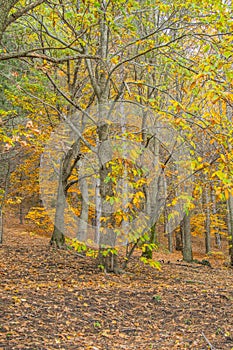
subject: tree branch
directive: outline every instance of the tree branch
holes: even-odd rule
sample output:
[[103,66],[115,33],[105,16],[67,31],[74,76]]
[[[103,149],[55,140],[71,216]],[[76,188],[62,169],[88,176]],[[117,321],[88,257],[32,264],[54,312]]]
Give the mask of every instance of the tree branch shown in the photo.
[[[19,18],[26,14],[30,11],[34,9],[36,7],[40,5],[46,1],[44,0],[38,0],[25,7],[18,10],[10,16],[6,22],[5,27],[5,29],[11,24],[17,20]],[[13,1],[16,3],[19,1]]]

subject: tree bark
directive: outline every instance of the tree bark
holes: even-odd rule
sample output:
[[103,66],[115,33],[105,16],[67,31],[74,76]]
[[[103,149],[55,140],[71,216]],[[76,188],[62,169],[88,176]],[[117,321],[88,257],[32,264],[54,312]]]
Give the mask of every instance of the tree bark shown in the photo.
[[182,238],[183,248],[182,252],[183,256],[183,260],[187,262],[192,262],[193,258],[192,251],[191,230],[190,223],[190,214],[185,214],[185,215],[182,221],[181,226]]
[[45,0],[37,0],[30,4],[21,8],[21,9],[16,10],[15,13],[9,16],[10,11],[13,9],[16,4],[20,2],[19,0],[0,0],[0,43],[2,40],[3,35],[7,28],[9,26],[19,18],[23,16],[41,4],[45,2]]
[[[216,216],[217,214],[216,197],[215,192],[213,188],[211,188],[211,194],[212,208],[212,212],[213,216]],[[221,241],[221,236],[218,231],[219,231],[219,228],[215,226],[214,228],[215,234],[215,243],[219,250],[222,246]]]
[[50,243],[55,246],[59,248],[63,246],[65,242],[65,214],[67,190],[68,190],[70,184],[68,182],[69,178],[71,175],[74,168],[77,164],[81,157],[80,152],[80,140],[78,136],[76,140],[69,149],[64,158],[60,160],[60,167],[58,177],[58,184],[56,204],[56,210],[55,215],[54,228],[52,236]]
[[205,251],[207,255],[210,252],[211,248],[211,231],[210,233],[211,225],[210,206],[209,187],[207,183],[208,180],[205,176],[204,180],[205,186],[204,185],[203,198],[203,203],[205,215],[205,221],[204,225],[205,229]]
[[175,247],[176,251],[181,251],[183,250],[182,239],[182,234],[181,227],[178,231],[178,228],[175,233]]
[[228,200],[227,201],[227,211],[228,231],[229,249],[230,261],[230,265],[233,266],[233,197],[230,193]]
[[64,214],[66,202],[65,198],[64,189],[62,183],[62,174],[61,176],[62,163],[60,167],[59,180],[57,193],[56,208],[55,217],[53,234],[51,239],[50,244],[60,249],[63,245],[64,246],[65,241],[64,228],[65,230],[64,223]]
[[0,244],[4,243],[3,242],[3,215],[2,208],[0,208]]
[[10,11],[17,2],[19,2],[19,0],[1,0],[0,3],[0,42],[1,42],[3,34],[5,31],[7,26],[8,16]]
[[85,178],[80,181],[80,187],[82,195],[81,212],[79,223],[78,231],[77,235],[77,239],[82,242],[84,242],[85,241],[87,236],[88,216],[88,211],[89,207],[88,202],[88,185],[86,180]]

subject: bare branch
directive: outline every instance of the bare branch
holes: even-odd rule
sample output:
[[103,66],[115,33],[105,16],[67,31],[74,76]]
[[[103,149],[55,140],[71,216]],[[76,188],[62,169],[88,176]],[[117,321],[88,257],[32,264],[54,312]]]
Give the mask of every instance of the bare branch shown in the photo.
[[116,70],[121,66],[138,58],[145,55],[150,52],[161,49],[167,47],[168,47],[173,43],[178,41],[188,36],[187,32],[174,39],[164,44],[158,45],[143,51],[124,60],[115,65],[115,67],[113,67],[109,74],[109,80],[114,71]]
[[23,51],[21,52],[17,52],[5,54],[0,54],[0,61],[4,61],[12,59],[21,58],[36,58],[41,59],[57,64],[62,63],[73,60],[77,60],[81,58],[97,60],[101,59],[100,58],[99,56],[80,54],[72,56],[67,56],[60,58],[56,58],[43,54],[39,54],[35,53],[36,51],[49,50],[55,49],[57,50],[61,50],[66,48],[46,48],[40,47],[42,48],[36,48],[32,50]]

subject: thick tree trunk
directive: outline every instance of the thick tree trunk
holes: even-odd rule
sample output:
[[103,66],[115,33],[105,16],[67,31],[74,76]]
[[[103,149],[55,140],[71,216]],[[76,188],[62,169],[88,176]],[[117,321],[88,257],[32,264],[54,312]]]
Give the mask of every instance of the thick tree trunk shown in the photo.
[[78,136],[76,140],[69,149],[64,158],[60,160],[60,167],[58,177],[59,177],[58,182],[58,186],[56,204],[56,208],[54,224],[54,228],[52,236],[50,243],[55,246],[59,248],[63,246],[65,242],[65,216],[66,200],[67,192],[68,180],[72,173],[72,171],[75,167],[80,159],[81,156],[79,151],[80,149],[80,140]]
[[182,252],[183,256],[183,260],[187,262],[192,262],[193,258],[192,251],[191,230],[190,223],[190,214],[185,214],[181,224],[182,238],[183,248]]

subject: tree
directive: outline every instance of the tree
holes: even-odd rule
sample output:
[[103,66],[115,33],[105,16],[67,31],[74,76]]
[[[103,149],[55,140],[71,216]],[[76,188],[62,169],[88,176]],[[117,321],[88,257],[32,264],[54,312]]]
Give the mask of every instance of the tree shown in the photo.
[[[166,218],[175,214],[176,202],[182,203],[191,201],[185,188],[188,182],[185,177],[177,176],[178,166],[177,155],[182,153],[180,146],[189,147],[193,157],[191,164],[193,172],[200,172],[218,162],[220,172],[209,172],[207,176],[222,176],[225,155],[217,155],[223,143],[222,131],[214,113],[216,101],[227,99],[225,82],[222,78],[230,63],[229,40],[230,11],[226,4],[210,3],[211,11],[197,1],[187,1],[184,5],[177,1],[170,5],[165,2],[129,1],[120,0],[108,2],[104,1],[70,2],[64,0],[44,3],[41,7],[37,1],[21,15],[22,10],[16,10],[16,21],[11,20],[11,11],[16,3],[9,3],[9,10],[2,21],[2,29],[12,25],[26,28],[25,35],[29,42],[24,42],[23,50],[14,50],[5,42],[6,53],[2,53],[0,59],[21,58],[29,71],[24,74],[27,78],[40,76],[45,96],[29,82],[25,93],[43,106],[43,114],[55,114],[55,119],[64,122],[73,133],[73,139],[66,144],[66,148],[56,164],[57,195],[54,231],[52,240],[58,247],[64,243],[63,220],[65,232],[67,227],[64,213],[66,209],[65,200],[69,199],[69,192],[76,187],[76,196],[82,203],[76,212],[83,217],[95,220],[95,237],[100,247],[108,241],[115,242],[119,233],[119,221],[135,243],[151,228],[156,226],[164,200],[163,191],[168,192]],[[124,154],[128,145],[132,140],[143,155],[150,151],[153,167],[162,166],[153,180],[139,165],[139,155],[134,152],[134,159],[127,163]],[[95,188],[95,213],[84,198],[92,199],[87,178],[85,184],[79,173],[82,166],[81,157],[90,159],[87,167],[94,166]],[[171,151],[165,141],[160,139],[158,131],[164,125],[176,131],[177,141]],[[208,137],[214,149],[214,155],[209,156],[207,146],[201,160],[199,153],[199,132]],[[117,137],[124,144],[117,159],[110,160],[101,153],[114,154],[112,144],[117,145]],[[127,231],[131,221],[139,217],[139,210],[144,210],[148,219],[141,222],[141,228],[131,225],[131,232]],[[120,183],[119,174],[123,176],[121,188],[128,192],[130,186],[132,190],[127,199],[115,192]],[[124,108],[127,103],[138,108],[139,112],[126,115]],[[72,116],[78,112],[83,122],[77,125],[72,121]],[[146,244],[154,243],[154,229],[146,240]],[[228,191],[227,178],[221,179],[223,188]],[[124,204],[123,210],[114,211],[119,201]],[[188,218],[184,217],[184,225],[189,233]],[[187,240],[189,255],[186,259],[191,260],[189,237]],[[110,232],[110,237],[105,239],[103,232]],[[223,45],[219,39],[220,33],[225,43]],[[165,176],[167,189],[162,185]],[[19,34],[16,40],[19,44],[21,39]],[[116,114],[116,105],[121,113]],[[230,132],[226,123],[224,128]],[[28,14],[31,21],[26,21]],[[232,78],[227,74],[227,81]],[[89,136],[92,129],[92,140]],[[169,234],[171,249],[172,240]],[[179,187],[181,195],[177,195]]]
[[[25,6],[26,5],[21,6],[21,1],[17,0],[1,0],[0,3],[0,42],[2,42],[2,38],[8,27],[18,20],[21,17],[26,15],[32,10],[41,4],[45,2],[45,0],[39,0],[32,2],[29,4]],[[16,5],[20,5],[17,8]]]

